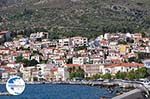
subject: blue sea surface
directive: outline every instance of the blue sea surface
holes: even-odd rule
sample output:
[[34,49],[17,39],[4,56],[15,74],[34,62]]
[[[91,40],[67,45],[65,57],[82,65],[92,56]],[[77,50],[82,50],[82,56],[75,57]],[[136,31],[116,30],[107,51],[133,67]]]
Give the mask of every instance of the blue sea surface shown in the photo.
[[[109,99],[110,99],[115,96],[111,93],[107,90],[103,88],[97,87],[99,86],[91,87],[93,86],[79,85],[67,85],[51,84],[40,84],[36,85],[26,85],[26,87],[24,93],[18,96],[0,96],[0,99],[100,99],[100,97],[104,96],[109,97]],[[5,86],[6,85],[0,85],[0,92],[7,92]]]

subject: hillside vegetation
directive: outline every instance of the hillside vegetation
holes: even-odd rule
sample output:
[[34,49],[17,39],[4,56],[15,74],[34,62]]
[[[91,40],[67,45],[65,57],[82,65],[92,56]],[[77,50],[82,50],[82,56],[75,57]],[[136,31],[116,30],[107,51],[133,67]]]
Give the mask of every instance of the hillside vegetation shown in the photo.
[[91,37],[93,37],[105,32],[150,32],[150,1],[148,0],[0,0],[0,30],[6,30],[4,29],[15,30],[25,30],[26,32],[33,31],[40,31],[44,30],[50,32],[54,37],[54,33],[56,37],[80,35]]

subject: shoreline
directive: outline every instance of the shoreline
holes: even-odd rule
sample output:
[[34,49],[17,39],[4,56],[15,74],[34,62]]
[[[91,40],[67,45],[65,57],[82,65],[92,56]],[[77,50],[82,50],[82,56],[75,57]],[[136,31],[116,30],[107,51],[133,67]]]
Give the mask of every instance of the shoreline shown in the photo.
[[[137,87],[138,85],[142,85],[141,84],[134,81],[127,81],[129,82],[125,81],[127,82],[119,81],[110,81],[106,82],[102,81],[40,81],[42,82],[39,81],[37,82],[25,82],[25,84],[63,84],[78,85],[84,85],[99,86],[118,86],[126,88],[127,87]],[[6,84],[6,82],[0,82],[0,84]]]
[[[94,87],[94,86],[100,88],[104,88],[110,93],[115,95],[115,97],[122,95],[136,89],[136,87],[132,85],[134,85],[134,84],[130,82],[127,83],[123,82],[119,82],[115,81],[111,82],[95,81],[64,81],[66,82],[61,81],[57,82],[59,81],[55,82],[24,82],[28,85],[42,85],[47,84],[58,85],[56,84],[61,85],[85,85],[89,86]],[[6,82],[0,82],[1,86],[2,85],[6,84]]]

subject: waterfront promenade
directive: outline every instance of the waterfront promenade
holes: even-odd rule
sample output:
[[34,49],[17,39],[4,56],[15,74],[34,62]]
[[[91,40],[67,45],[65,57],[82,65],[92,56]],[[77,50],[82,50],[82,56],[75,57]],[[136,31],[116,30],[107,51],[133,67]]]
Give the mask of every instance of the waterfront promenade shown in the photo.
[[143,93],[145,92],[140,89],[135,89],[133,90],[132,90],[123,94],[120,95],[113,98],[111,99],[149,99],[148,95]]

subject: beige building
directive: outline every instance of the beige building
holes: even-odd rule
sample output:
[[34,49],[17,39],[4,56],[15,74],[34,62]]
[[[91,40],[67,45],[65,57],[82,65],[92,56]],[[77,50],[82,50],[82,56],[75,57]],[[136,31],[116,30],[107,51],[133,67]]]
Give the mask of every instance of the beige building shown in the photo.
[[85,64],[83,67],[83,68],[85,72],[85,77],[90,77],[96,74],[103,73],[104,71],[103,72],[104,68],[104,65],[100,64]]

